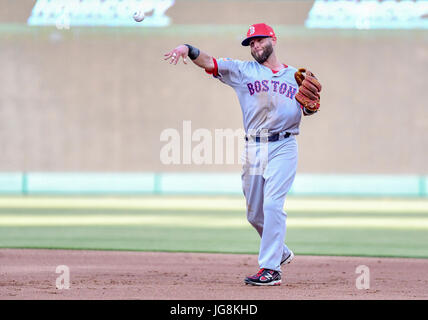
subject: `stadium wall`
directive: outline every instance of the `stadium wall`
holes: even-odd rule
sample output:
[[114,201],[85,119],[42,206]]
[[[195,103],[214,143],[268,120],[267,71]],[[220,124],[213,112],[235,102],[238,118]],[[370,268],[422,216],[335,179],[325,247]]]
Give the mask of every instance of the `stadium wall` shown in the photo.
[[17,1],[6,0],[2,2],[0,32],[0,170],[4,172],[232,172],[240,170],[240,164],[164,165],[160,160],[160,151],[165,143],[160,141],[160,134],[167,129],[182,131],[183,121],[191,120],[193,129],[204,128],[210,130],[243,128],[241,111],[234,91],[191,65],[172,66],[163,61],[163,54],[177,45],[185,42],[193,44],[217,57],[228,57],[246,60],[252,59],[247,49],[239,45],[248,25],[260,20],[272,24],[278,35],[278,55],[284,63],[297,67],[304,66],[314,71],[323,83],[321,110],[317,115],[303,118],[299,138],[299,174],[383,174],[428,175],[428,118],[427,109],[428,93],[423,73],[428,63],[428,39],[425,31],[397,30],[364,31],[358,30],[308,30],[301,25],[311,5],[310,1],[267,1],[252,1],[244,6],[242,1],[179,1],[167,12],[174,24],[165,28],[74,28],[59,30],[53,27],[29,27],[24,24],[35,1]]

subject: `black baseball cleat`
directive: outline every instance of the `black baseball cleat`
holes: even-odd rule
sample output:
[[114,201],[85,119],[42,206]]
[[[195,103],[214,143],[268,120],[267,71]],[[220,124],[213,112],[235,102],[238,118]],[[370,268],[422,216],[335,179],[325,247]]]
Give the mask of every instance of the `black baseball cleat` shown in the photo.
[[279,286],[281,283],[281,276],[280,272],[273,270],[267,269],[261,268],[258,273],[252,276],[249,276],[245,278],[245,284],[249,284],[259,286]]
[[289,254],[285,259],[281,261],[280,265],[282,266],[284,264],[288,264],[293,260],[294,256],[294,255],[293,251],[290,250]]

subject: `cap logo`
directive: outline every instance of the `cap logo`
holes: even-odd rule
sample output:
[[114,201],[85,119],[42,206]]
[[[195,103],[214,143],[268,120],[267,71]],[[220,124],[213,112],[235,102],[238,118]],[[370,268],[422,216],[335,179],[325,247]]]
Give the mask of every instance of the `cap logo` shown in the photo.
[[251,35],[255,33],[255,29],[254,26],[250,26],[249,31],[249,35]]

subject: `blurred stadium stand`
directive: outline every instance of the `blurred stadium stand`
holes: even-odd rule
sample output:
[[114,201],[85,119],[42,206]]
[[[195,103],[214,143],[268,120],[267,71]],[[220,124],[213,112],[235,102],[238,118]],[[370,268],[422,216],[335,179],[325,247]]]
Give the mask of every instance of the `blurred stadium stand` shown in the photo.
[[242,115],[234,92],[197,68],[181,65],[174,68],[163,61],[163,54],[178,44],[189,42],[218,57],[230,57],[245,60],[252,59],[247,50],[239,44],[249,24],[262,21],[272,24],[278,36],[278,54],[287,65],[311,68],[323,82],[322,108],[317,116],[304,118],[301,126],[298,175],[292,193],[377,195],[426,196],[428,167],[428,94],[424,75],[428,70],[428,41],[425,15],[418,16],[421,26],[413,30],[369,29],[367,23],[363,29],[309,29],[304,26],[316,1],[202,1],[177,0],[165,13],[172,24],[166,27],[145,27],[132,21],[132,27],[72,27],[60,30],[54,26],[27,26],[36,4],[35,0],[1,0],[0,5],[0,147],[0,193],[87,192],[173,193],[179,191],[240,193],[239,175],[240,165],[163,165],[158,157],[163,144],[159,138],[162,131],[171,127],[181,132],[183,121],[191,120],[193,129],[204,128],[212,132],[217,128],[234,130],[242,127]]

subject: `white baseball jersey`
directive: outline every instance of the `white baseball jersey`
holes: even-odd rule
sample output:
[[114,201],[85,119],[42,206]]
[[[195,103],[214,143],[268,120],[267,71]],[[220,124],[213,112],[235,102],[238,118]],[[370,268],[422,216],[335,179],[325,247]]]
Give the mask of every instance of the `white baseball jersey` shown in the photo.
[[294,98],[299,89],[293,74],[298,70],[294,67],[286,66],[282,70],[275,72],[255,61],[244,61],[221,58],[216,60],[217,66],[218,74],[214,76],[226,84],[231,86],[236,91],[241,107],[243,115],[243,124],[246,133],[258,134],[264,130],[268,130],[268,132],[273,134],[285,132],[289,132],[295,135],[299,134],[299,127],[302,113],[300,105]]

